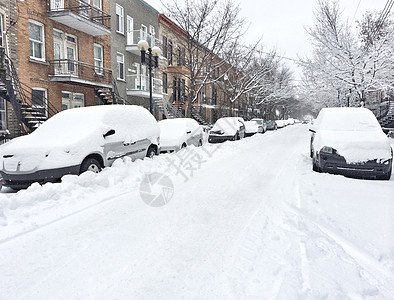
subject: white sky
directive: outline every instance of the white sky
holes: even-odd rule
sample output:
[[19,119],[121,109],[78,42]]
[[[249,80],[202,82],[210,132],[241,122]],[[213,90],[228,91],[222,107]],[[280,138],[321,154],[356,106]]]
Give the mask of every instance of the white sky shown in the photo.
[[[314,21],[314,17],[313,12],[317,4],[317,0],[239,0],[242,11],[242,15],[250,25],[247,33],[245,37],[247,42],[252,43],[262,36],[262,42],[267,50],[275,48],[278,54],[282,56],[297,59],[297,55],[303,56],[309,55],[311,50],[307,34],[306,33],[304,27],[313,25]],[[355,21],[361,18],[362,14],[368,10],[382,10],[388,0],[340,0],[340,7],[343,12],[343,17],[348,19],[349,22],[356,26]],[[160,11],[160,0],[144,0],[148,3]],[[295,66],[291,61],[286,60],[293,68],[295,72],[295,78],[299,77],[299,72]],[[164,4],[169,1],[163,0]]]

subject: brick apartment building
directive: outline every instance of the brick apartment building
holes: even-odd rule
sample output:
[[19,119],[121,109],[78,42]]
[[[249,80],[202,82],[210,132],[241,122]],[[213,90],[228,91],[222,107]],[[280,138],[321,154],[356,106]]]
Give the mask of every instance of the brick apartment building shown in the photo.
[[[94,105],[114,101],[113,94],[109,93],[113,87],[111,66],[110,39],[110,0],[26,0],[16,2],[16,22],[17,42],[9,43],[9,48],[16,52],[17,59],[11,57],[12,61],[17,63],[17,71],[11,75],[16,92],[16,100],[9,99],[13,104],[13,108],[19,122],[19,128],[11,128],[11,137],[19,135],[30,131],[45,119],[62,110],[77,107]],[[13,123],[9,118],[8,123]]]

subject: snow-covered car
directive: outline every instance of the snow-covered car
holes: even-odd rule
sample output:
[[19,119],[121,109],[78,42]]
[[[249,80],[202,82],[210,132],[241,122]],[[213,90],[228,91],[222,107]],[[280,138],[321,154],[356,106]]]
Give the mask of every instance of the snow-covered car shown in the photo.
[[275,122],[277,126],[277,128],[285,128],[283,127],[287,126],[287,120],[275,120]]
[[245,121],[245,137],[248,137],[253,135],[259,132],[259,124],[255,121]]
[[345,108],[323,108],[311,128],[310,154],[313,161],[313,170],[319,172],[325,172],[353,177],[372,178],[387,180],[391,177],[393,154],[388,138],[383,132],[380,125],[372,112],[365,108]]
[[67,174],[79,174],[88,170],[98,172],[105,167],[111,166],[116,159],[127,156],[134,160],[139,158],[150,157],[159,153],[159,127],[155,118],[144,107],[127,105],[110,105],[108,106],[100,106],[77,108],[63,111],[50,118],[29,135],[16,138],[1,147],[0,172],[3,178],[3,185],[16,189],[26,188],[33,182],[45,183],[58,181],[61,177]]
[[212,129],[209,133],[208,141],[211,143],[218,143],[223,142],[229,140],[233,140],[231,141],[238,140],[244,138],[245,134],[245,122],[243,118],[239,117],[224,117],[217,120]]
[[200,146],[202,145],[203,137],[203,130],[201,126],[194,119],[188,118],[176,118],[174,119],[167,119],[159,121],[160,133],[160,148],[161,152],[172,152],[180,150],[180,149],[189,145]]
[[277,130],[277,125],[275,121],[273,120],[268,120],[266,124],[267,124],[267,130]]
[[258,133],[265,133],[267,130],[267,124],[264,119],[257,118],[253,118],[252,120],[251,118],[251,121],[255,121],[257,122],[259,126],[258,131]]
[[287,125],[294,125],[295,123],[295,122],[294,118],[288,118],[287,121]]

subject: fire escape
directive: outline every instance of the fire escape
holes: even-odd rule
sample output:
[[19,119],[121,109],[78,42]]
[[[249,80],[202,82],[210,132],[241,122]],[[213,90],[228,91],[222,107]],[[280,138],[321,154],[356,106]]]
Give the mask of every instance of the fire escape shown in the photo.
[[31,88],[24,84],[19,80],[18,75],[13,63],[6,53],[4,48],[0,47],[0,98],[1,98],[7,101],[12,105],[18,124],[18,131],[17,135],[21,135],[29,133],[35,130],[37,127],[51,116],[57,113],[57,111],[45,98],[46,106],[39,105],[35,105],[36,101],[35,100],[36,95],[32,92]]

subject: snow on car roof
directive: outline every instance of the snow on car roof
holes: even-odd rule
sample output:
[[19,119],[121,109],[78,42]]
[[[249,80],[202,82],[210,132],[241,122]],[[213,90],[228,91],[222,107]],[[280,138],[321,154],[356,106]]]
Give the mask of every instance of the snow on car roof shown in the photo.
[[320,112],[314,124],[322,129],[328,130],[353,131],[355,130],[360,131],[370,131],[381,130],[381,128],[373,113],[369,109],[358,107],[360,108],[350,107],[335,107],[331,108],[323,108]]
[[143,107],[131,105],[105,105],[100,106],[94,106],[70,109],[58,113],[46,121],[31,134],[11,141],[12,147],[25,147],[30,142],[38,146],[64,144],[72,143],[79,139],[89,136],[99,142],[98,139],[101,139],[104,132],[113,129],[119,133],[127,132],[127,139],[137,139],[154,136],[159,134],[159,129],[155,118]]

